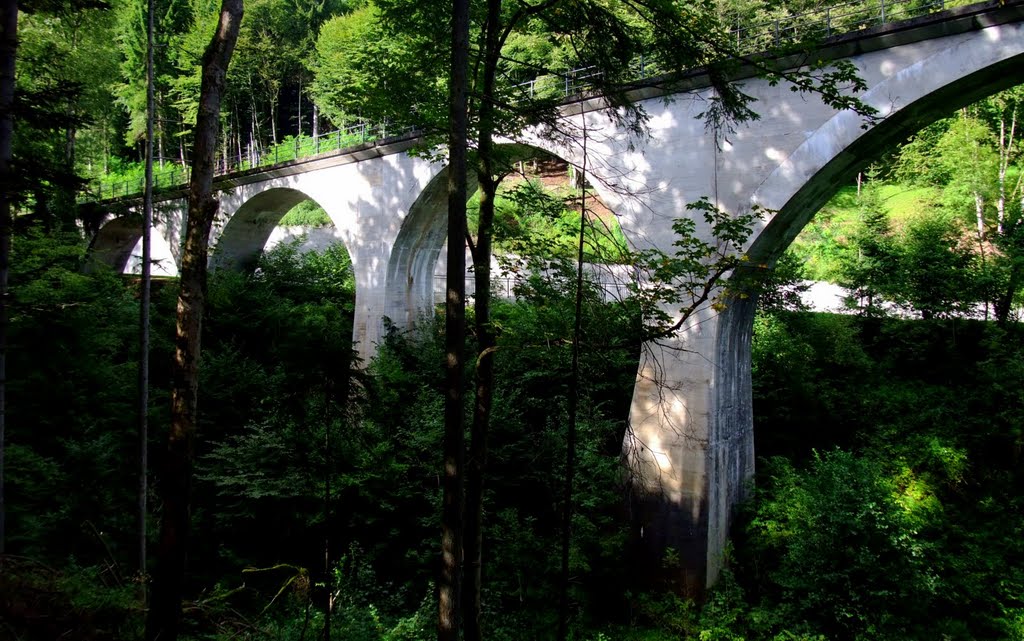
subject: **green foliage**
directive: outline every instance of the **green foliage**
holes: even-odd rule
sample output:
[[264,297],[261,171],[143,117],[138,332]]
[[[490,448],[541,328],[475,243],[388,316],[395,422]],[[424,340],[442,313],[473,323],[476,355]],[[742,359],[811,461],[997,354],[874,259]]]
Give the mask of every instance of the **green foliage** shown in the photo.
[[[1024,626],[1020,457],[1024,419],[1020,336],[953,322],[915,324],[787,314],[757,318],[754,358],[758,449],[792,456],[766,471],[733,567],[702,608],[670,596],[647,595],[631,600],[660,632],[607,628],[627,619],[619,459],[643,315],[661,322],[654,332],[670,331],[677,314],[729,303],[706,285],[745,264],[742,252],[755,217],[734,219],[701,201],[696,219],[679,220],[674,252],[636,256],[661,283],[636,302],[606,305],[597,286],[586,283],[577,507],[571,556],[573,600],[580,638],[816,639],[821,638],[1016,638]],[[335,638],[416,640],[431,636],[431,579],[438,498],[436,468],[441,419],[439,326],[426,322],[420,335],[391,334],[366,372],[356,372],[350,341],[354,283],[344,250],[301,256],[291,246],[265,256],[253,274],[218,273],[210,282],[192,568],[194,638],[304,639],[323,627],[322,596],[335,596]],[[136,294],[132,282],[101,270],[85,274],[79,239],[17,238],[13,263],[7,466],[10,549],[60,563],[73,555],[81,564],[64,573],[7,565],[0,579],[6,633],[20,605],[47,605],[26,615],[66,624],[37,638],[137,636],[138,613],[117,567],[132,551]],[[522,282],[513,301],[495,306],[499,378],[488,494],[486,623],[490,639],[544,638],[552,630],[570,332],[574,279],[563,259],[572,255],[580,220],[569,198],[525,182],[499,200],[498,245],[538,257],[549,268]],[[365,141],[379,132],[314,140],[302,131],[311,95],[336,125],[364,116],[438,126],[447,73],[442,5],[402,0],[373,3],[255,1],[248,4],[224,116],[224,155],[281,162]],[[903,182],[927,185],[918,198],[888,198],[882,187],[841,195],[843,212],[816,228],[825,245],[814,275],[843,276],[878,316],[882,299],[935,319],[962,313],[998,287],[1014,289],[1013,269],[1021,263],[1020,204],[1004,202],[1005,221],[995,219],[1000,157],[1008,161],[1003,187],[1021,176],[1016,155],[999,156],[996,132],[1018,102],[1007,97],[922,131],[889,167]],[[16,143],[29,180],[19,187],[20,207],[70,226],[74,172],[111,174],[109,181],[138,181],[142,168],[130,160],[142,129],[142,2],[116,2],[113,14],[90,10],[26,16],[22,29],[18,91],[37,103]],[[770,3],[721,2],[713,13],[704,5],[573,2],[516,24],[504,47],[497,100],[512,106],[496,123],[503,133],[542,120],[565,85],[554,73],[586,62],[602,66],[613,104],[639,50],[661,50],[660,70],[710,63],[728,46],[721,22],[752,25],[785,10]],[[208,2],[159,1],[158,142],[166,156],[183,155],[198,88],[196,67],[217,9]],[[173,287],[158,291],[153,398],[165,397]],[[585,233],[587,261],[618,261],[626,250],[621,234],[593,215]],[[753,116],[741,95],[725,91],[707,113],[712,122]],[[932,200],[949,215],[919,220],[907,212]],[[299,224],[322,223],[322,213],[306,208],[292,214]],[[531,104],[516,83],[540,73]],[[850,79],[848,66],[825,78],[827,91]],[[155,400],[152,413],[159,440],[167,403]],[[977,254],[961,241],[980,217]],[[77,167],[67,167],[66,134],[78,143]],[[796,279],[793,262],[781,262],[782,281]],[[123,85],[112,88],[113,68],[121,64]]]
[[[326,527],[342,517],[339,511],[351,482],[345,476],[361,453],[346,447],[356,414],[351,331],[354,284],[347,254],[339,244],[321,254],[299,254],[294,245],[286,245],[263,255],[254,273],[217,272],[210,281],[200,404],[204,408],[200,428],[204,438],[197,466],[197,511],[200,527],[231,543],[221,551],[228,567],[217,566],[215,549],[202,549],[196,556],[210,554],[208,569],[221,572],[248,563],[266,566],[282,559],[302,567],[313,567]],[[257,542],[248,534],[269,519],[276,519],[276,527]],[[295,551],[293,557],[265,556],[270,543]],[[334,488],[330,503],[325,504],[324,491],[327,482]]]
[[326,212],[317,204],[311,200],[307,200],[298,204],[284,215],[278,223],[281,226],[325,227],[333,224]]
[[131,507],[134,503],[132,472],[123,465],[136,449],[133,438],[137,307],[132,293],[110,272],[83,273],[84,248],[75,236],[50,238],[33,236],[18,239],[13,248],[11,283],[13,296],[8,330],[7,435],[8,452],[6,485],[9,551],[51,561],[74,554],[87,565],[105,556],[104,545],[118,546],[130,540]]
[[893,234],[888,217],[881,209],[877,194],[870,190],[865,190],[860,199],[860,224],[845,249],[841,265],[842,284],[850,290],[847,305],[857,309],[866,316],[879,316],[885,314],[885,304],[899,288],[896,279],[898,272],[898,261]]
[[803,302],[801,296],[811,287],[805,282],[806,274],[803,264],[794,252],[786,251],[775,264],[762,275],[758,275],[757,279],[758,291],[758,309],[765,312],[794,311],[807,311],[807,307]]
[[934,216],[916,218],[904,229],[898,249],[899,290],[891,294],[895,302],[921,313],[923,318],[947,317],[951,315],[970,316],[980,301],[985,300],[984,283],[979,279],[981,265],[970,246],[965,246],[963,229],[951,221]]
[[[374,128],[363,126],[354,126],[347,129],[335,131],[333,135],[314,138],[309,136],[285,136],[279,143],[268,145],[258,157],[256,166],[266,166],[319,155],[369,142],[387,134],[387,129]],[[247,169],[255,165],[246,158],[240,164],[239,169]]]
[[[134,145],[145,137],[147,100],[146,96],[147,24],[148,4],[140,0],[124,0],[113,4],[113,13],[117,22],[117,54],[119,54],[121,83],[116,88],[116,100],[126,118],[119,133],[128,146]],[[187,0],[161,0],[154,3],[156,11],[154,15],[156,47],[154,51],[154,88],[158,97],[156,131],[161,140],[166,140],[170,135],[179,134],[185,126],[173,100],[166,99],[177,83],[178,65],[183,39],[192,25],[198,5]],[[103,169],[108,169],[108,163],[124,157],[116,154],[104,164]]]
[[[123,196],[140,193],[144,188],[145,166],[143,162],[124,161],[116,156],[108,160],[107,170],[100,178],[95,187],[97,191],[96,196],[106,198]],[[153,184],[154,190],[161,190],[175,187],[180,188],[187,183],[189,176],[189,170],[177,164],[169,163],[161,167],[154,167],[153,176]]]
[[[903,321],[789,313],[759,316],[753,348],[757,448],[763,455],[789,455],[764,468],[745,528],[729,556],[730,570],[702,608],[669,595],[626,596],[619,455],[635,369],[639,320],[635,304],[606,304],[598,286],[586,283],[577,505],[571,557],[577,638],[659,640],[684,636],[699,639],[1003,639],[1019,634],[1024,576],[1019,467],[1024,417],[1019,331],[954,320]],[[422,639],[432,635],[432,577],[439,497],[435,470],[442,417],[440,324],[424,321],[418,334],[391,333],[365,374],[351,372],[352,275],[342,248],[307,256],[287,246],[265,256],[253,274],[220,272],[211,280],[200,453],[195,511],[197,538],[191,553],[195,598],[188,610],[194,639],[301,639],[322,629],[325,590],[335,594],[335,639]],[[60,621],[112,618],[132,606],[125,591],[99,588],[130,549],[135,305],[132,288],[110,273],[81,274],[82,247],[46,239],[21,239],[13,320],[18,378],[12,378],[8,462],[12,549],[61,561],[70,554],[108,570],[82,572]],[[574,274],[566,262],[546,260],[550,268],[523,281],[514,300],[495,305],[499,378],[487,497],[485,627],[489,639],[545,638],[553,630],[565,417]],[[169,336],[169,290],[158,291],[157,335]],[[324,539],[330,539],[331,573],[323,573]],[[168,360],[171,346],[162,340],[154,363]],[[156,385],[164,385],[163,366],[155,366]]]
[[759,559],[759,573],[776,589],[784,617],[831,638],[906,638],[913,624],[923,622],[939,583],[934,573],[929,541],[919,533],[929,516],[909,509],[900,500],[900,489],[878,464],[838,450],[813,458],[808,472],[800,474],[784,459],[773,459],[766,474],[771,480],[760,499],[750,526],[750,554]]
[[[688,206],[694,216],[676,219],[672,225],[677,238],[673,243],[674,250],[670,253],[655,249],[633,252],[630,261],[641,275],[643,284],[632,289],[632,297],[647,325],[650,338],[662,337],[677,330],[689,316],[707,307],[720,311],[726,308],[730,295],[744,298],[751,295],[751,283],[738,282],[736,287],[720,288],[721,282],[727,273],[746,264],[748,259],[744,252],[745,244],[762,212],[758,207],[746,213],[734,215],[719,209],[704,198]],[[698,218],[702,219],[701,231],[698,235]]]
[[315,72],[316,78],[312,87],[313,95],[331,120],[340,125],[359,118],[381,123],[387,121],[403,125],[440,126],[443,122],[447,81],[437,66],[441,53],[424,44],[429,40],[424,35],[390,29],[381,19],[389,11],[404,11],[387,3],[368,3],[347,15],[334,17],[324,24],[316,44]]
[[756,439],[760,455],[786,454],[788,460],[776,459],[759,474],[758,499],[750,506],[748,533],[736,542],[735,566],[750,614],[730,629],[752,639],[771,638],[781,630],[840,638],[956,639],[1011,638],[1022,569],[1018,561],[1019,538],[1011,534],[1022,525],[1018,506],[1020,417],[1024,403],[1018,390],[1005,388],[1004,381],[1015,380],[1021,361],[1017,340],[990,325],[960,321],[875,321],[825,315],[787,314],[758,318],[754,352]]
[[[796,252],[809,264],[809,276],[854,287],[851,294],[860,312],[876,315],[895,309],[928,317],[956,314],[994,314],[1004,323],[1024,286],[1024,268],[1021,261],[1019,186],[1021,172],[1020,129],[1016,124],[1021,105],[1020,87],[994,95],[923,129],[868,171],[870,181],[855,198],[851,187],[842,189],[795,241]],[[880,307],[878,297],[886,300]]]
[[93,641],[141,638],[143,618],[141,605],[137,601],[138,590],[136,585],[125,582],[107,567],[90,566],[82,567],[72,562],[59,571],[40,563],[17,557],[5,557],[4,570],[0,577],[0,600],[3,604],[3,619],[0,628],[4,637],[24,641],[48,641],[62,637]]
[[[498,334],[498,370],[485,501],[487,568],[484,599],[484,626],[489,639],[546,638],[554,629],[554,595],[558,579],[559,521],[564,453],[566,380],[570,367],[571,312],[573,305],[571,272],[556,271],[534,276],[518,287],[515,301],[496,304],[492,315]],[[587,284],[585,312],[587,343],[582,366],[587,373],[579,430],[576,512],[571,560],[574,576],[573,593],[581,621],[603,620],[602,603],[615,603],[615,587],[625,572],[621,552],[626,532],[616,517],[620,488],[619,454],[635,367],[635,343],[626,329],[637,324],[630,308],[602,303],[598,290]],[[434,546],[438,496],[435,470],[442,417],[440,385],[443,348],[438,323],[423,325],[417,336],[391,334],[374,362],[366,425],[400,441],[394,453],[395,477],[416,485],[390,491],[387,506],[394,504],[403,521],[401,538],[418,542],[414,548],[406,543],[401,554],[384,552],[392,542],[376,541],[382,562],[392,556],[418,562],[421,573]],[[428,480],[432,491],[425,497],[416,488]]]
[[899,229],[894,229],[890,216],[880,202],[880,191],[873,182],[865,187],[858,201],[860,218],[846,238],[838,243],[838,281],[848,290],[847,305],[865,316],[876,317],[898,312],[919,314],[923,318],[972,315],[988,294],[991,275],[985,271],[962,227],[952,218],[939,212],[915,215],[905,220]]
[[12,145],[14,175],[4,190],[11,191],[12,203],[20,213],[30,213],[47,229],[74,230],[76,217],[75,197],[82,183],[79,173],[90,163],[101,160],[95,148],[81,148],[75,144],[80,131],[89,129],[104,142],[116,137],[117,116],[107,108],[113,99],[113,78],[116,74],[117,52],[110,45],[113,39],[113,22],[109,13],[98,6],[54,3],[48,6],[31,7],[19,15],[16,84],[18,123],[14,130]]
[[[527,179],[498,194],[496,205],[494,240],[496,252],[534,259],[576,259],[580,230],[580,215],[577,194],[556,192],[545,188],[539,181]],[[630,253],[617,220],[609,212],[607,220],[588,210],[584,230],[584,260],[589,263],[616,263],[625,261]],[[470,201],[468,214],[470,231],[475,230],[478,211],[476,199]],[[573,191],[571,187],[566,186],[562,191]],[[588,194],[588,200],[594,197]]]

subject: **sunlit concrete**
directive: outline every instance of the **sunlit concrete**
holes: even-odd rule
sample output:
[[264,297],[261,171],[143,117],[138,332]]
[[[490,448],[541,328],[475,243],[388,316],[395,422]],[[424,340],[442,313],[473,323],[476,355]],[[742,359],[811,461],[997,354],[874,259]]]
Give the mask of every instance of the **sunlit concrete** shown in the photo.
[[[651,82],[634,93],[648,114],[649,137],[637,140],[603,112],[600,97],[564,104],[561,127],[577,135],[553,140],[541,130],[527,132],[519,142],[545,150],[583,168],[602,201],[618,215],[623,232],[633,247],[672,250],[672,220],[688,215],[687,204],[706,196],[724,211],[740,214],[758,205],[773,211],[758,226],[747,249],[756,264],[776,258],[841,182],[885,148],[926,124],[982,96],[1024,81],[1024,31],[1021,0],[975,5],[830,40],[818,54],[824,59],[850,59],[869,87],[861,98],[877,109],[881,119],[870,122],[851,112],[836,112],[818,99],[754,77],[738,77],[761,119],[721,133],[707,128],[702,114],[715,96],[700,73],[666,84]],[[751,300],[725,300],[722,312],[706,305],[689,318],[677,336],[644,346],[630,414],[631,431],[623,448],[633,472],[638,533],[650,567],[658,568],[667,549],[675,549],[682,562],[673,579],[689,593],[698,595],[718,574],[734,507],[743,497],[754,470],[750,372],[750,343],[754,306]],[[311,198],[325,208],[352,257],[356,278],[356,319],[353,337],[365,359],[383,334],[383,316],[406,328],[433,306],[435,267],[445,236],[445,170],[443,164],[406,153],[413,142],[395,141],[350,153],[221,179],[221,213],[213,233],[215,267],[246,263],[264,246],[275,223],[298,199]],[[112,220],[96,258],[123,268],[131,218]],[[183,204],[169,200],[164,204],[158,227],[175,259],[180,255]],[[696,229],[708,241],[710,232],[701,218]],[[801,66],[802,59],[780,63]]]

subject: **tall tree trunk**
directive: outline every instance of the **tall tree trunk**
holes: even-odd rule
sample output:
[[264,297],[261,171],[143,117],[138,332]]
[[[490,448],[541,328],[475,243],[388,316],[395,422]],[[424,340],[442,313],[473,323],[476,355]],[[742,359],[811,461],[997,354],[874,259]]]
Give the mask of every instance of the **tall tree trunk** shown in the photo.
[[251,109],[250,113],[251,117],[250,130],[250,146],[251,166],[255,167],[259,165],[260,155],[260,137],[261,135],[257,111],[257,107],[254,95],[251,98]]
[[986,235],[985,232],[984,207],[984,197],[979,191],[974,190],[973,194],[975,207],[976,227],[976,232],[980,250],[983,260],[985,255],[985,248],[984,244]]
[[997,232],[1001,237],[1004,233],[1006,213],[1006,175],[1013,153],[1013,145],[1016,127],[1017,105],[1013,106],[1009,131],[1007,131],[1005,116],[1001,114],[1000,121],[999,150],[998,183],[997,218]]
[[1013,300],[1024,278],[1024,259],[1017,257],[1012,257],[1012,264],[1008,281],[1000,297],[996,302],[995,308],[996,320],[999,325],[1004,326],[1007,324],[1013,304]]
[[473,253],[475,286],[474,315],[478,351],[475,374],[475,398],[467,472],[466,523],[466,568],[463,598],[465,623],[464,628],[466,641],[480,641],[482,637],[481,626],[481,609],[483,514],[482,506],[484,479],[488,449],[489,424],[494,391],[494,361],[496,342],[490,319],[490,268],[496,191],[498,184],[496,177],[493,137],[495,122],[495,81],[500,50],[501,0],[488,0],[481,94],[479,110],[478,159],[477,170],[480,192],[477,241]]
[[564,641],[568,638],[570,611],[569,589],[571,580],[570,569],[570,550],[571,546],[578,415],[580,391],[580,344],[582,333],[582,314],[585,229],[587,221],[586,192],[585,188],[587,141],[586,114],[580,114],[583,125],[582,156],[582,167],[579,173],[580,193],[580,228],[578,237],[574,318],[571,353],[571,369],[568,393],[568,416],[565,473],[563,497],[559,614],[557,640]]
[[[69,175],[73,174],[75,169],[77,127],[69,123],[65,128],[65,147],[64,160],[65,168]],[[75,118],[74,106],[69,99],[65,114],[70,122]]]
[[[220,167],[227,168],[230,156],[231,126],[230,118],[224,118],[224,128],[222,134],[222,158],[220,162]],[[215,163],[213,170],[213,175],[218,174],[218,168]],[[216,152],[214,152],[215,158],[216,156]]]
[[[68,97],[65,102],[64,114],[67,120],[64,130],[64,164],[65,180],[69,180],[75,174],[77,127],[75,120],[77,116],[76,101],[73,97]],[[56,208],[59,226],[62,231],[73,232],[78,230],[75,220],[76,198],[75,188],[70,181],[59,189]],[[77,48],[79,40],[78,36],[82,18],[80,13],[62,16],[71,29],[68,42],[72,49]]]
[[[78,230],[75,223],[75,211],[76,205],[75,188],[69,183],[65,183],[57,192],[55,200],[54,212],[48,213],[48,217],[56,216],[56,221],[59,229],[70,232]],[[65,109],[65,115],[69,121],[64,130],[64,172],[67,179],[75,175],[75,160],[77,129],[72,122],[75,117],[75,105],[69,100]]]
[[202,318],[204,312],[209,236],[219,203],[212,193],[221,100],[225,88],[226,74],[236,41],[243,12],[243,0],[223,0],[217,30],[203,56],[201,85],[193,151],[193,164],[189,187],[187,224],[180,276],[175,343],[175,357],[172,366],[172,395],[171,420],[160,488],[162,511],[158,558],[146,631],[147,641],[175,641],[179,631],[190,522],[190,496],[197,414],[198,375]]
[[[150,324],[151,270],[151,237],[153,202],[154,131],[155,119],[154,64],[154,26],[155,0],[148,0],[147,13],[147,130],[143,218],[140,317],[140,348],[138,379],[138,466],[137,507],[137,565],[140,577],[145,577],[147,566],[148,439]],[[140,582],[144,602],[146,595],[145,580]]]
[[276,122],[278,107],[278,99],[277,92],[275,91],[271,100],[270,109],[271,140],[272,145],[277,145],[278,141]]
[[7,308],[9,261],[12,231],[12,204],[13,182],[11,172],[11,164],[13,129],[13,106],[17,44],[18,5],[16,0],[0,0],[0,556],[5,552],[5,507],[4,474],[6,390],[6,363],[8,312]]
[[162,121],[162,119],[156,119],[156,109],[154,106],[154,116],[156,128],[155,137],[157,144],[157,151],[155,155],[155,161],[162,171],[164,167],[165,153],[165,139],[166,133],[165,125]]
[[324,438],[324,494],[323,511],[324,533],[324,566],[323,570],[325,591],[324,592],[324,613],[323,638],[327,641],[331,640],[331,633],[334,587],[332,581],[332,573],[331,542],[332,538],[331,497],[331,442],[330,435],[331,431],[330,408],[331,398],[327,385],[324,385],[324,410],[323,423],[325,431]]
[[238,163],[237,167],[241,168],[244,156],[242,139],[242,129],[241,120],[238,113],[237,106],[236,106],[234,114],[235,120],[235,140]]
[[102,141],[103,153],[103,173],[105,174],[109,172],[110,155],[109,127],[109,123],[105,123],[103,129]]
[[441,567],[438,585],[438,641],[457,641],[459,629],[459,612],[462,557],[464,437],[463,428],[463,361],[465,330],[465,244],[466,228],[468,121],[467,107],[469,40],[469,0],[453,0],[451,26],[451,76],[449,88],[450,108],[448,196],[448,231],[445,338],[446,358],[446,387],[443,450],[444,461],[441,556]]

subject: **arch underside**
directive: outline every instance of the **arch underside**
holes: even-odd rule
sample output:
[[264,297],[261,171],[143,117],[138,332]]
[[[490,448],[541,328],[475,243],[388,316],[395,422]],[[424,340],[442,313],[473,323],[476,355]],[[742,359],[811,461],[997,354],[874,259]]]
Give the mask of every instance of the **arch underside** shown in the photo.
[[270,239],[273,232],[284,215],[298,204],[311,198],[301,191],[290,188],[271,188],[260,192],[245,202],[231,215],[227,223],[216,239],[216,243],[211,252],[210,265],[218,269],[247,269],[252,268]]
[[[792,193],[752,243],[748,254],[756,262],[772,262],[780,256],[818,211],[837,191],[838,185],[877,158],[882,151],[899,143],[923,128],[959,109],[1000,91],[1024,83],[1024,52],[995,62],[933,90],[889,115],[880,122],[863,131],[857,124],[859,135],[849,144],[816,169],[811,177]],[[753,204],[759,204],[763,194],[772,190],[771,179],[781,180],[781,172],[776,172],[751,199]],[[791,164],[800,164],[801,151],[814,148],[816,142],[813,136],[794,156]],[[833,135],[826,127],[822,127],[820,135]],[[846,127],[855,126],[846,122]]]
[[[97,265],[105,265],[120,274],[142,274],[142,217],[134,216],[121,216],[102,225],[90,244],[88,269],[92,269]],[[150,237],[151,274],[155,277],[176,277],[179,273],[169,245],[162,235],[154,231]]]
[[[430,313],[434,308],[436,272],[444,270],[438,260],[447,240],[447,182],[450,168],[446,167],[437,173],[413,204],[404,220],[394,243],[388,263],[386,278],[386,316],[400,328],[412,327],[422,315]],[[506,143],[499,146],[506,155],[503,159],[508,165],[542,156],[551,156],[575,164],[558,150],[521,143]],[[476,173],[471,171],[467,177],[467,192],[471,197],[477,190]],[[599,185],[591,185],[603,202],[605,194]],[[467,268],[471,267],[467,256]]]
[[128,266],[135,248],[140,241],[142,233],[142,224],[141,217],[135,216],[121,216],[109,221],[101,226],[97,234],[92,241],[90,249],[90,263],[109,266],[117,273],[124,273]]
[[[992,57],[956,78],[944,79],[944,74],[958,55],[955,46],[922,62],[914,71],[915,81],[932,82],[918,96],[868,128],[861,127],[861,119],[846,112],[835,115],[806,140],[752,194],[749,204],[778,208],[774,216],[756,236],[748,251],[752,264],[775,261],[826,202],[849,177],[879,156],[880,152],[904,140],[926,126],[985,97],[1024,82],[1024,33],[1019,25],[1001,26],[1006,32],[977,33],[982,47],[1000,41],[999,33],[1014,35],[1009,55],[1001,55],[997,46]],[[718,574],[732,514],[753,474],[753,430],[750,349],[755,305],[750,301],[734,301],[718,319],[713,358],[715,365],[711,388],[713,410],[708,424],[708,443],[727,444],[708,448],[708,508],[706,569],[707,585],[713,583]],[[881,105],[892,96],[900,96],[898,83],[906,78],[898,73],[868,90],[864,97]],[[828,158],[821,158],[820,149],[832,147]]]

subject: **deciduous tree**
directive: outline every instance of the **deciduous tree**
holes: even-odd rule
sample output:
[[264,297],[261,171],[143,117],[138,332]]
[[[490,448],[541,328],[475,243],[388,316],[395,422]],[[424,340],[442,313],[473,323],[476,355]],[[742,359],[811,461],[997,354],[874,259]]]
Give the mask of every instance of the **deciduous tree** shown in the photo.
[[174,641],[178,636],[190,524],[190,498],[197,418],[197,402],[201,331],[205,299],[209,235],[219,204],[212,190],[221,104],[227,72],[239,30],[243,12],[243,0],[222,0],[219,21],[202,61],[202,85],[196,122],[192,172],[189,187],[188,214],[178,296],[171,406],[171,422],[161,478],[160,493],[162,508],[161,527],[151,606],[147,620],[146,638],[150,641]]

